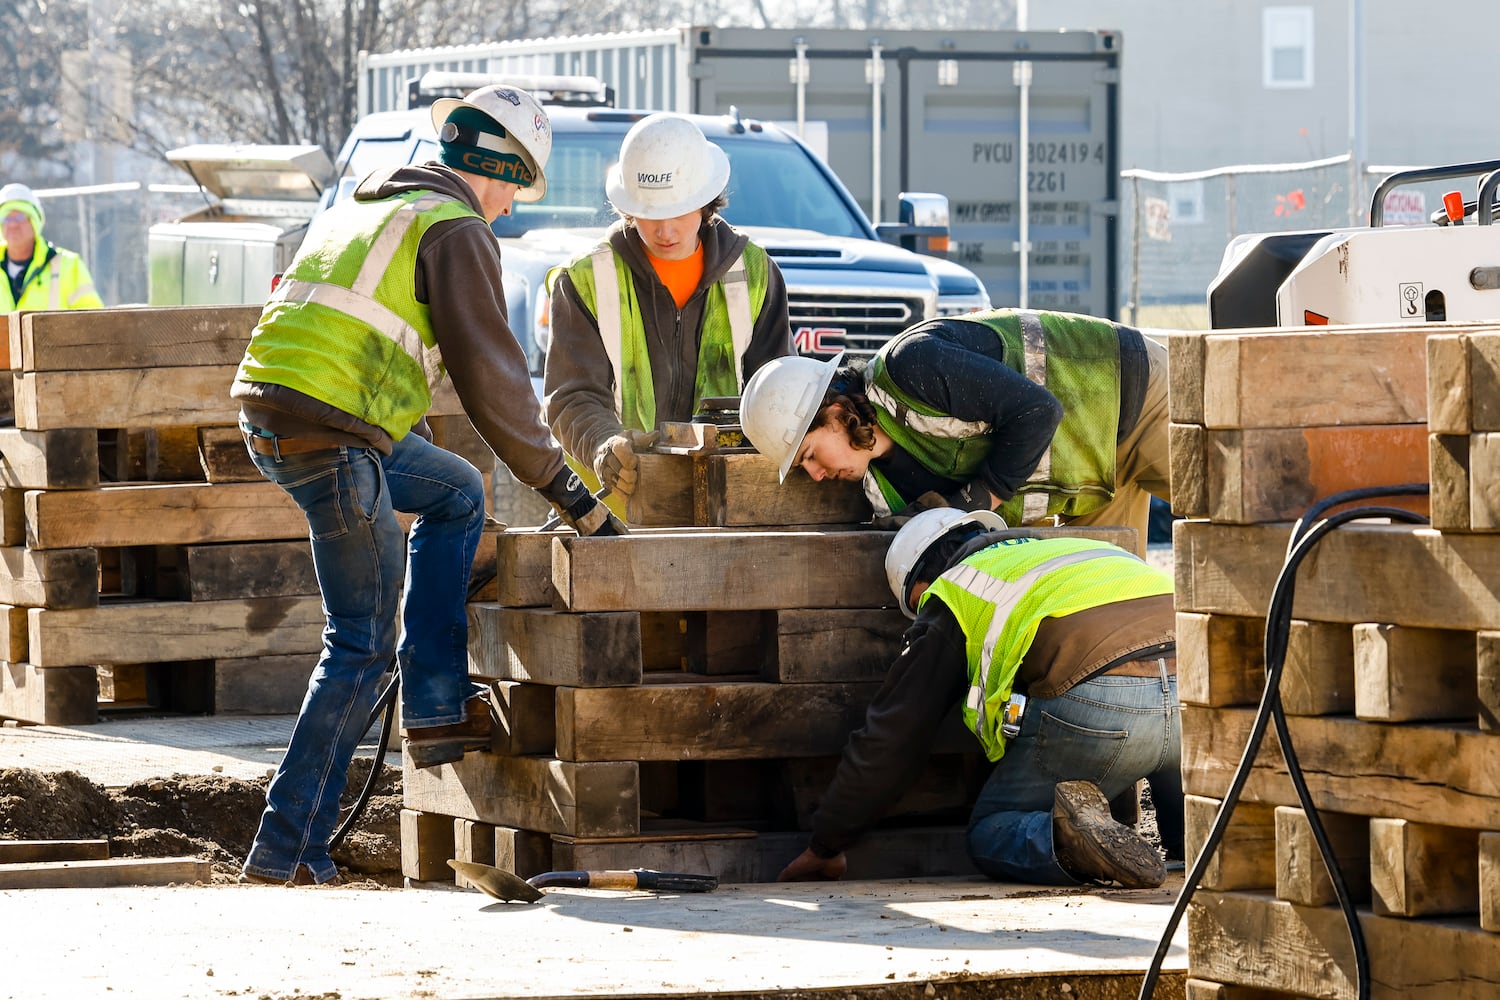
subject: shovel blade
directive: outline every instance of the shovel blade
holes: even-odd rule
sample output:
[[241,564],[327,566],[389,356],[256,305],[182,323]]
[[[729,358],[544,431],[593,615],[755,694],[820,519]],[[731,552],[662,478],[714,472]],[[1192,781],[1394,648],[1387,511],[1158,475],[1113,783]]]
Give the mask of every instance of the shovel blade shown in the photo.
[[492,898],[503,901],[534,902],[544,897],[543,892],[511,872],[487,864],[449,859],[447,865]]

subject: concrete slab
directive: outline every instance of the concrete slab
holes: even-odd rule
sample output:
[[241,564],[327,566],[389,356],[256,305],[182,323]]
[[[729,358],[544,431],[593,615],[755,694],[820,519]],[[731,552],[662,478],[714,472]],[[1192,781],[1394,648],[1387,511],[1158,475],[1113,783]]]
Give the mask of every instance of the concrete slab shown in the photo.
[[[106,995],[114,1000],[229,997],[449,998],[744,995],[1061,975],[1081,977],[1074,986],[1049,985],[1048,994],[1087,998],[1086,977],[1108,973],[1144,974],[1166,922],[1180,877],[1159,890],[1078,893],[970,880],[726,886],[709,895],[666,896],[557,889],[536,905],[505,904],[471,891],[239,886],[0,891],[0,926],[5,927],[4,995],[40,1000]],[[1184,971],[1186,934],[1182,929],[1168,957],[1167,971]]]

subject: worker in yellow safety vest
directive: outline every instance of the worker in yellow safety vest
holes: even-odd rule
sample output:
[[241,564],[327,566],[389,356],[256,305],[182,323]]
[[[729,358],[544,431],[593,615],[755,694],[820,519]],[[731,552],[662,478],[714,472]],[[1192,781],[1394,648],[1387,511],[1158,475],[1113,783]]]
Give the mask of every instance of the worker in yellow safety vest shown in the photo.
[[[483,474],[464,459],[433,444],[425,420],[437,385],[448,376],[472,425],[520,482],[540,492],[579,535],[619,535],[624,529],[566,466],[563,453],[544,424],[523,351],[507,325],[500,256],[489,224],[519,201],[536,201],[544,195],[552,128],[543,107],[525,90],[493,85],[435,103],[430,114],[439,137],[439,162],[385,168],[362,179],[351,198],[318,215],[255,328],[231,389],[251,460],[306,513],[326,621],[322,652],[285,755],[268,789],[266,808],[242,872],[245,881],[325,883],[338,876],[328,850],[349,765],[394,654],[398,660],[406,758],[417,768],[434,767],[491,745],[499,721],[482,687],[468,679],[467,586],[485,522]],[[396,512],[417,514],[407,533]]]
[[0,231],[7,281],[0,295],[0,314],[26,310],[57,310],[101,308],[104,304],[96,291],[89,269],[77,253],[50,244],[43,236],[45,216],[38,199],[30,188],[21,183],[9,183],[0,189]]
[[[622,499],[634,492],[638,478],[636,453],[649,446],[659,423],[690,420],[708,397],[738,397],[746,381],[769,360],[793,353],[785,286],[778,267],[765,251],[720,217],[731,168],[727,157],[688,117],[659,112],[642,118],[627,133],[604,185],[610,202],[621,218],[600,244],[549,274],[551,339],[547,351],[544,380],[548,422],[580,471]],[[612,508],[623,514],[623,503],[611,499]]]
[[1155,887],[1165,878],[1165,863],[1155,846],[1111,816],[1109,800],[1132,792],[1141,778],[1149,783],[1162,845],[1168,858],[1182,859],[1184,821],[1172,579],[1122,548],[1100,541],[1063,537],[1039,538],[1026,529],[1008,530],[997,513],[940,507],[918,513],[897,533],[886,558],[886,576],[899,606],[915,621],[866,714],[864,727],[852,734],[830,785],[819,800],[809,845],[781,874],[781,880],[839,879],[847,870],[845,854],[920,776],[934,735],[955,706],[989,760],[997,762],[973,806],[968,833],[969,853],[978,869],[997,879],[1045,884],[1116,883],[1126,888]]

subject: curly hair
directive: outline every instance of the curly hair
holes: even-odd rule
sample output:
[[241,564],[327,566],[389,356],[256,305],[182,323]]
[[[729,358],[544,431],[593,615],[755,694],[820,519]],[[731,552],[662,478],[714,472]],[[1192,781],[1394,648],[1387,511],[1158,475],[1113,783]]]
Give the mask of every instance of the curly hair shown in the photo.
[[810,430],[815,430],[827,426],[841,426],[854,449],[858,450],[873,450],[875,445],[876,412],[864,392],[864,365],[857,362],[838,367],[824,396]]

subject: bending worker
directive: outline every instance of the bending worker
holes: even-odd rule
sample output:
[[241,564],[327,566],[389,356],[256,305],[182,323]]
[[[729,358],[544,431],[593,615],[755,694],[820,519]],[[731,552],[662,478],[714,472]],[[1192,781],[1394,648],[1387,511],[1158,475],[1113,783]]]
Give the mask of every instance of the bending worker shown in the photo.
[[51,245],[43,236],[44,215],[38,199],[30,188],[20,183],[9,183],[0,189],[0,249],[3,253],[7,279],[6,290],[0,294],[0,314],[24,310],[59,310],[100,308],[104,305],[96,290],[88,268],[78,253]]
[[767,365],[745,389],[741,416],[747,438],[779,464],[782,479],[797,465],[815,479],[862,479],[880,527],[895,528],[920,511],[943,505],[964,510],[998,510],[1008,524],[1128,525],[1137,528],[1138,551],[1144,551],[1151,494],[1170,501],[1166,349],[1128,326],[1073,314],[1002,309],[922,322],[887,342],[865,368],[793,358]]
[[1044,884],[1116,883],[1125,888],[1155,887],[1166,871],[1158,849],[1110,816],[1109,800],[1148,780],[1167,856],[1183,857],[1180,713],[1177,698],[1172,580],[1120,547],[1086,539],[1016,537],[993,512],[941,508],[921,512],[897,533],[886,559],[887,577],[903,611],[916,620],[866,715],[864,727],[851,736],[831,784],[818,802],[809,847],[781,872],[781,880],[837,879],[846,872],[845,850],[871,828],[922,772],[933,736],[955,705],[995,766],[973,808],[967,834],[974,864],[992,878]]
[[659,112],[640,119],[623,138],[619,161],[609,169],[605,191],[620,219],[598,246],[551,273],[551,334],[544,375],[548,424],[580,468],[623,499],[633,493],[638,476],[636,452],[649,446],[659,422],[691,420],[705,398],[739,396],[746,379],[769,360],[793,353],[784,281],[774,260],[721,217],[730,170],[728,158],[688,117]]
[[[440,136],[440,161],[379,171],[363,179],[350,199],[318,217],[260,317],[232,388],[252,459],[266,478],[282,487],[306,514],[327,623],[322,651],[243,871],[247,881],[324,883],[338,875],[327,850],[353,751],[365,729],[393,652],[399,657],[406,752],[418,768],[459,760],[467,750],[488,747],[495,722],[489,702],[468,678],[466,589],[484,521],[484,477],[467,461],[430,443],[424,417],[445,371],[475,428],[521,482],[538,490],[579,534],[613,534],[623,529],[565,465],[563,453],[544,426],[522,349],[507,325],[500,257],[489,225],[517,200],[535,201],[543,196],[552,135],[546,113],[531,95],[500,85],[434,103],[431,114]],[[395,511],[418,514],[406,539]]]

